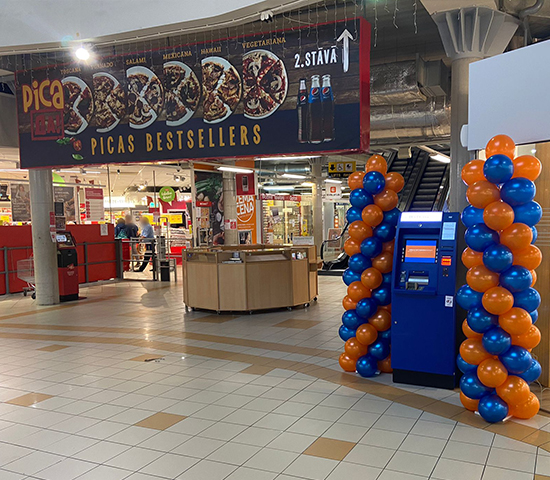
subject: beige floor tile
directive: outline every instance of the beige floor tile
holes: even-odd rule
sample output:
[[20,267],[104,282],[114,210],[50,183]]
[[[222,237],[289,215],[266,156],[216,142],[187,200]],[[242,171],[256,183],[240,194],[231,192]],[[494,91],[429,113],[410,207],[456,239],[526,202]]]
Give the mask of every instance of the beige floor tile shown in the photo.
[[350,442],[321,437],[311,444],[303,453],[307,455],[342,461],[355,446],[357,444]]
[[213,323],[218,324],[227,322],[235,319],[239,317],[238,316],[230,315],[209,315],[195,319],[191,320],[194,322],[207,323]]
[[135,424],[135,426],[153,429],[158,430],[164,430],[173,426],[186,418],[185,416],[161,412],[160,412],[146,418]]
[[7,403],[13,405],[23,406],[28,407],[49,399],[54,397],[50,395],[39,393],[29,393],[24,395],[14,398],[6,402]]
[[274,368],[272,367],[257,365],[253,365],[251,366],[246,368],[239,373],[247,374],[260,375],[264,375],[271,372]]
[[274,327],[290,328],[299,329],[308,329],[315,326],[320,324],[322,322],[310,320],[305,320],[289,319],[282,322],[275,324]]

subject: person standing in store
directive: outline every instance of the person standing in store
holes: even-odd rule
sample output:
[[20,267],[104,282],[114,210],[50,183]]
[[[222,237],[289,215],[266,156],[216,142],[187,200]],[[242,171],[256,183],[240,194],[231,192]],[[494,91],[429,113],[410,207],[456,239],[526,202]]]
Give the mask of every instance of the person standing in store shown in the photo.
[[140,220],[142,242],[146,245],[146,252],[142,263],[138,270],[139,272],[143,272],[147,266],[152,257],[154,253],[154,232],[152,227],[147,217],[143,216]]
[[119,218],[117,221],[115,228],[114,235],[115,233],[115,238],[120,238],[121,234],[123,231],[125,236],[125,221],[123,218]]
[[131,239],[133,238],[137,238],[138,236],[138,229],[137,225],[133,222],[133,219],[131,215],[126,215],[125,220],[125,224],[124,228],[127,238]]

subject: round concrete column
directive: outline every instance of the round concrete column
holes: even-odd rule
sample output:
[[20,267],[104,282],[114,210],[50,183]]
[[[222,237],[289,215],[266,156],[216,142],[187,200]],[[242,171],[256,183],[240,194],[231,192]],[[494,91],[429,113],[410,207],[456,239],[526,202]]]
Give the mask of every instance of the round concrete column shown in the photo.
[[[225,220],[237,220],[236,188],[235,179],[235,174],[231,172],[223,172],[223,194],[224,216]],[[224,245],[239,245],[239,235],[237,229],[232,230],[225,228],[225,238]]]
[[59,303],[58,269],[57,264],[57,251],[56,244],[52,241],[50,233],[50,214],[54,212],[53,197],[52,171],[48,169],[30,169],[29,173],[31,204],[32,234],[36,292],[36,297],[38,305],[51,305]]

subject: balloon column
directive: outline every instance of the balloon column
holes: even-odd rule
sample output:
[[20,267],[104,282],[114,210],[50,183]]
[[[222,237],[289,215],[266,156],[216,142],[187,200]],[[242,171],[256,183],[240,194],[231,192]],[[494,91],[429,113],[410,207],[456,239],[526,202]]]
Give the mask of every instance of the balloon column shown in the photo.
[[343,280],[348,287],[347,294],[343,300],[344,312],[339,332],[340,336],[345,342],[345,352],[339,357],[339,363],[343,370],[350,372],[358,372],[361,376],[368,377],[375,375],[379,371],[388,373],[392,372],[390,351],[391,303],[391,276],[396,228],[400,212],[396,207],[398,203],[398,193],[404,186],[404,179],[399,173],[393,172],[388,173],[386,160],[381,155],[375,155],[367,160],[365,172],[355,172],[348,179],[351,206],[346,214],[349,225],[349,238],[345,241],[344,250],[349,256],[349,268],[343,273]]
[[469,312],[462,326],[466,339],[461,346],[457,361],[460,369],[464,374],[460,383],[462,403],[467,410],[478,411],[487,422],[498,422],[509,416],[525,419],[533,417],[539,410],[539,399],[530,391],[529,383],[537,380],[541,372],[541,365],[531,356],[531,351],[541,341],[541,334],[536,325],[541,295],[533,288],[537,278],[535,270],[541,263],[541,252],[534,244],[537,237],[536,225],[542,217],[542,208],[535,200],[535,182],[541,171],[541,162],[532,155],[515,156],[515,145],[512,139],[504,135],[497,135],[488,142],[486,149],[487,161],[473,160],[462,169],[462,179],[468,185],[467,198],[470,205],[462,212],[462,220],[467,229],[465,235],[467,247],[462,254],[462,260],[467,269],[467,285],[462,286],[457,293],[457,303]]

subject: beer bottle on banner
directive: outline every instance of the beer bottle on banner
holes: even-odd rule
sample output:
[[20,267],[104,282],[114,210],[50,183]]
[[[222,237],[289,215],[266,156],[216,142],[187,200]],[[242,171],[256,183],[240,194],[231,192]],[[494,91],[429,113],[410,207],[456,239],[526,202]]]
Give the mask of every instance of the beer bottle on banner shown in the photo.
[[298,143],[307,143],[308,139],[308,101],[307,94],[306,79],[302,78],[300,81],[297,102],[298,128]]
[[326,73],[322,78],[321,96],[323,113],[323,127],[324,141],[326,142],[334,140],[334,99],[330,75]]
[[323,126],[323,111],[320,88],[320,75],[313,75],[308,101],[308,122],[309,126],[308,131],[309,131],[308,138],[310,143],[320,143],[324,141]]

